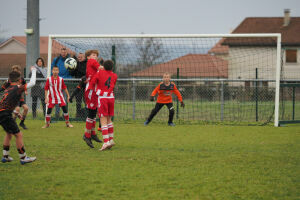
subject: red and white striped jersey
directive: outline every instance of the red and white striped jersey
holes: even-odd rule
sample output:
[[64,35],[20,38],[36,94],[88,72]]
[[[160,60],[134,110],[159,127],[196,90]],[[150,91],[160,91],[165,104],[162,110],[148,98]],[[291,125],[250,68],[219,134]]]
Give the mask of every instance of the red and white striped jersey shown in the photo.
[[64,82],[63,78],[59,77],[55,78],[53,76],[49,78],[48,78],[46,82],[45,89],[45,90],[49,90],[48,97],[49,95],[49,103],[55,104],[59,104],[63,103],[64,105],[65,101],[65,100],[63,96],[62,90],[67,88]]

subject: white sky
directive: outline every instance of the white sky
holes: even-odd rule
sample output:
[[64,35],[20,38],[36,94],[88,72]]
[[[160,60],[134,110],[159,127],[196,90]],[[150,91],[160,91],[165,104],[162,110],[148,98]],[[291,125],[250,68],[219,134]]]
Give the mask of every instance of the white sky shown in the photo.
[[[160,33],[170,34],[189,33],[228,33],[233,29],[246,17],[281,17],[285,8],[291,9],[291,16],[300,16],[300,0],[195,0],[93,0],[40,0],[40,17],[42,20],[40,23],[40,35],[57,34],[117,34]],[[15,35],[25,35],[24,30],[26,27],[26,0],[0,0],[1,4],[0,9],[0,28],[2,36],[9,37]]]

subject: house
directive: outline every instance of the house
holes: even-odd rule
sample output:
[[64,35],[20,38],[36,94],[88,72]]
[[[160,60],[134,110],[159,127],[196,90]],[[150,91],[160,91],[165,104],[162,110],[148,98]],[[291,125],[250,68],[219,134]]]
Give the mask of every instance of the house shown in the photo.
[[164,72],[169,72],[172,77],[176,77],[177,73],[177,67],[179,71],[180,78],[205,78],[209,79],[218,78],[228,78],[228,61],[213,55],[205,54],[188,54],[163,63],[157,64],[145,69],[131,74],[131,76],[136,77],[152,77],[161,78]]
[[[11,69],[9,68],[13,65],[20,65],[23,71],[26,66],[26,36],[14,36],[0,44],[0,77],[8,77],[8,75]],[[47,64],[48,52],[48,37],[46,36],[41,36],[40,39],[40,57],[44,58],[45,64],[46,66]],[[54,40],[53,42],[52,57],[53,58],[59,54],[61,47],[66,47]],[[71,50],[67,48],[68,53],[73,53]],[[33,62],[32,65],[34,64]]]
[[[241,82],[236,82],[232,85],[239,85],[252,86],[256,83],[247,80],[256,78],[256,69],[258,79],[265,79],[259,84],[266,86],[275,86],[274,82],[269,82],[266,80],[275,80],[276,72],[276,38],[223,38],[211,49],[209,50],[209,54],[217,56],[228,61],[228,80],[241,80]],[[300,80],[300,17],[290,17],[290,11],[286,9],[283,17],[251,17],[244,19],[236,29],[232,32],[233,34],[250,33],[281,33],[282,46],[281,57],[282,55],[281,78],[283,80]]]

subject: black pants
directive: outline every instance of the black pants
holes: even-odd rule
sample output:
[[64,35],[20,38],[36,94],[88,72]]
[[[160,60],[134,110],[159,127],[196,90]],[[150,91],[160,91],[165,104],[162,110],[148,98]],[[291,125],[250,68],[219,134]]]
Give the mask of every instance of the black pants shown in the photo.
[[[65,106],[60,107],[62,108],[63,112],[64,113],[68,113],[67,107]],[[51,114],[52,110],[52,108],[48,108],[47,113],[49,116]],[[60,105],[56,104],[57,105],[59,106]]]
[[154,108],[151,112],[150,116],[148,117],[148,121],[151,122],[151,121],[154,117],[165,104],[168,108],[169,112],[169,118],[168,123],[172,123],[173,122],[174,112],[175,114],[174,110],[173,103],[165,103],[167,104],[160,103],[156,103],[155,107]]
[[[37,103],[39,97],[37,96],[33,96],[32,99],[32,113],[34,118],[36,117],[36,113]],[[43,98],[39,99],[41,100],[41,102],[43,109],[43,113],[45,117],[46,106],[45,103],[45,99]]]

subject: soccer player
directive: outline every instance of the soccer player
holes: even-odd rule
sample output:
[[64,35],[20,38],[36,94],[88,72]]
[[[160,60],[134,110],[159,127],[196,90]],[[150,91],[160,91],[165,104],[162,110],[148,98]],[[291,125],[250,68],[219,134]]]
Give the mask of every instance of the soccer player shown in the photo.
[[[24,129],[28,129],[24,123],[29,109],[24,100],[24,94],[23,92],[20,101],[18,105],[15,109],[16,113],[20,113],[20,107],[24,108],[23,109],[23,114],[21,115],[19,115],[19,117],[21,121],[19,125]],[[11,83],[9,79],[7,82],[2,85],[0,92],[4,90],[9,87]],[[18,65],[13,65],[12,67],[12,71],[15,71],[20,73],[21,75],[21,67]],[[22,76],[20,79],[22,85],[25,85],[26,83],[24,78]],[[25,94],[27,94],[27,90],[25,90]]]
[[10,144],[11,139],[13,134],[16,138],[16,146],[19,153],[20,163],[24,164],[32,162],[36,160],[36,157],[28,157],[25,151],[23,139],[23,135],[20,131],[15,121],[12,117],[12,113],[17,105],[19,104],[22,94],[26,89],[34,86],[36,81],[36,71],[35,67],[31,67],[32,72],[32,76],[28,84],[22,85],[20,81],[20,73],[16,71],[13,71],[9,73],[10,86],[5,89],[4,94],[0,102],[0,123],[6,132],[3,144],[3,156],[1,160],[4,163],[13,161],[13,158],[9,156]]
[[[70,124],[69,120],[69,116],[65,100],[63,96],[62,90],[64,90],[67,95],[67,101],[69,101],[69,94],[66,86],[64,82],[63,78],[62,78],[58,76],[59,72],[59,68],[57,66],[53,66],[52,71],[53,76],[47,79],[45,87],[45,103],[47,104],[48,110],[47,108],[46,119],[46,124],[41,128],[48,128],[50,125],[52,108],[57,104],[62,108],[66,124],[67,127],[71,128],[74,126]],[[48,91],[50,91],[49,93],[48,95]]]
[[174,109],[172,101],[172,92],[176,95],[180,102],[183,109],[185,105],[182,99],[182,97],[175,84],[176,83],[170,82],[170,74],[168,73],[164,73],[163,78],[163,82],[162,82],[155,88],[150,97],[150,101],[154,101],[156,94],[158,94],[158,96],[156,104],[154,108],[148,118],[144,123],[144,125],[148,125],[156,114],[158,113],[161,108],[165,105],[168,107],[169,112],[169,116],[168,125],[171,126],[176,126],[173,122],[174,112],[175,114]]
[[113,129],[112,116],[114,116],[114,106],[115,100],[113,91],[117,80],[117,75],[112,72],[113,66],[114,64],[112,60],[106,60],[104,63],[104,70],[99,70],[92,80],[88,88],[89,91],[97,87],[96,92],[98,99],[98,115],[100,119],[102,130],[103,141],[104,141],[101,151],[108,149],[115,145],[113,140],[114,136]]
[[84,53],[87,59],[86,76],[86,81],[85,100],[88,112],[88,115],[86,121],[86,127],[85,132],[83,136],[83,139],[90,148],[94,148],[92,141],[91,142],[92,139],[99,143],[102,142],[98,137],[96,134],[95,127],[96,123],[97,105],[98,103],[97,96],[94,89],[88,90],[90,83],[94,76],[101,68],[100,64],[97,61],[98,56],[99,54],[98,50],[88,50]]

